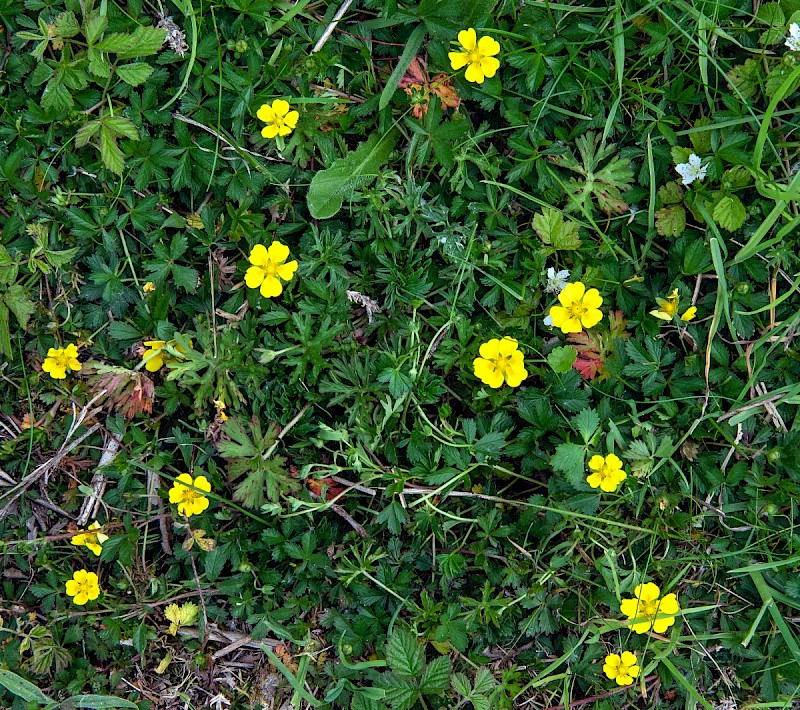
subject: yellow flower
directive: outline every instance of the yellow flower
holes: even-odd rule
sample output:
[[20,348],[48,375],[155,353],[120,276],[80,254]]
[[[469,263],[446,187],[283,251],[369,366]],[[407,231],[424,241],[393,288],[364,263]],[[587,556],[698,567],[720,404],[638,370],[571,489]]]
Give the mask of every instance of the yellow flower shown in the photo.
[[170,503],[178,504],[178,513],[187,517],[199,514],[206,510],[209,505],[209,499],[202,493],[211,491],[210,482],[203,476],[199,476],[193,479],[190,474],[185,473],[178,476],[169,492]]
[[[677,315],[679,307],[679,299],[678,290],[676,287],[666,299],[656,298],[656,302],[659,304],[659,309],[650,311],[650,315],[665,321],[672,321],[675,315]],[[697,308],[692,306],[679,317],[682,321],[687,322],[691,320],[695,317]]]
[[609,679],[616,681],[618,685],[623,686],[632,684],[634,679],[639,676],[640,669],[637,663],[637,659],[635,655],[628,651],[624,651],[621,655],[615,654],[610,654],[606,656],[603,667],[603,671]]
[[65,379],[67,370],[78,371],[82,370],[82,365],[77,358],[78,354],[78,347],[72,343],[63,348],[49,348],[47,355],[42,365],[42,370],[50,375],[53,379]]
[[585,328],[590,328],[598,324],[602,319],[602,313],[599,309],[604,301],[596,288],[587,289],[582,282],[569,283],[558,295],[558,299],[561,305],[552,307],[549,314],[555,327],[559,327],[564,334],[579,333]]
[[149,281],[144,284],[143,288],[143,292],[144,294],[148,294],[155,291],[156,290],[156,286],[155,285],[152,281]]
[[660,588],[654,583],[638,584],[634,589],[635,599],[622,599],[620,606],[622,614],[628,617],[627,625],[638,634],[647,633],[651,628],[657,633],[664,633],[669,627],[675,623],[675,616],[680,610],[679,604],[675,594],[668,594],[660,598]]
[[588,464],[589,469],[593,472],[586,479],[588,484],[593,488],[599,488],[605,492],[614,492],[627,477],[626,471],[622,470],[623,462],[614,454],[610,454],[605,457],[598,455],[592,456]]
[[287,246],[278,241],[273,241],[268,248],[261,244],[254,245],[249,257],[250,265],[245,274],[245,283],[250,288],[260,288],[261,295],[266,298],[274,297],[280,295],[283,289],[280,279],[287,282],[292,279],[298,266],[298,261],[285,262],[291,252]]
[[84,569],[74,571],[73,578],[66,582],[66,592],[68,596],[73,597],[73,602],[77,605],[84,605],[87,601],[97,599],[100,593],[98,578],[94,572],[90,572]]
[[492,78],[496,73],[500,65],[499,60],[495,57],[500,51],[500,44],[490,36],[483,36],[478,40],[475,29],[469,28],[458,33],[458,41],[466,51],[460,52],[449,52],[449,58],[453,69],[458,70],[466,66],[465,79],[470,82],[482,84],[485,78]]
[[528,377],[528,373],[525,369],[523,353],[519,351],[517,340],[505,336],[502,340],[492,339],[481,345],[479,350],[480,356],[473,361],[474,373],[482,382],[493,388],[501,387],[505,380],[511,387],[515,387]]
[[221,397],[217,400],[213,400],[213,405],[214,403],[216,409],[216,413],[220,420],[224,422],[228,419],[228,415],[225,413],[226,405]]
[[[185,352],[184,348],[177,344],[175,340],[164,341],[162,340],[150,340],[143,343],[146,349],[142,355],[142,359],[145,364],[145,369],[150,372],[155,372],[161,369],[165,364],[169,364],[180,361],[182,359],[173,357],[165,351],[165,347],[169,346],[181,353]],[[192,347],[192,341],[189,339],[189,346]]]
[[71,544],[78,546],[85,546],[96,556],[100,555],[102,551],[102,544],[110,538],[103,533],[98,531],[101,529],[100,523],[96,521],[89,526],[88,530],[93,532],[80,533],[75,535],[71,538]]
[[295,127],[299,118],[299,113],[295,110],[290,110],[290,104],[286,101],[282,99],[275,99],[271,105],[265,104],[260,107],[257,112],[257,117],[268,124],[261,131],[262,137],[270,139],[279,136],[286,136],[290,134]]

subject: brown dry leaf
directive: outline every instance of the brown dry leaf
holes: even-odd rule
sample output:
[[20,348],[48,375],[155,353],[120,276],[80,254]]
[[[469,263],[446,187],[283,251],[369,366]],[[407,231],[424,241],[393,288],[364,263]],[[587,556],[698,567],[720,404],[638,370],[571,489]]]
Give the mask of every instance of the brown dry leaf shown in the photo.
[[152,406],[154,398],[154,382],[147,375],[142,372],[95,362],[84,363],[84,370],[89,377],[89,384],[92,391],[96,394],[105,393],[105,404],[109,410],[120,411],[126,419],[131,419],[138,413],[152,413]]

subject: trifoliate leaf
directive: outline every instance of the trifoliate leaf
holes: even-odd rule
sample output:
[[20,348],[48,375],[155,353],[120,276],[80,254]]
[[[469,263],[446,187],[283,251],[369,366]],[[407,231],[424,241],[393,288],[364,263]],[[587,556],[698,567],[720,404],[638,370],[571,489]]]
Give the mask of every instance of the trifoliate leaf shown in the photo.
[[734,231],[740,228],[744,222],[747,214],[746,208],[738,197],[734,195],[728,195],[721,198],[714,208],[713,213],[713,217],[717,224],[728,231]]
[[565,220],[559,209],[545,207],[541,214],[536,214],[532,221],[532,226],[544,244],[551,246],[557,250],[575,250],[580,248],[581,241],[578,235],[579,226],[570,220]]
[[729,85],[739,91],[744,98],[751,98],[757,93],[765,77],[763,67],[760,61],[753,59],[747,59],[743,65],[736,65],[729,70],[727,74]]
[[656,230],[659,235],[670,237],[678,237],[685,231],[686,225],[686,210],[682,205],[676,204],[661,209],[655,212],[656,222]]

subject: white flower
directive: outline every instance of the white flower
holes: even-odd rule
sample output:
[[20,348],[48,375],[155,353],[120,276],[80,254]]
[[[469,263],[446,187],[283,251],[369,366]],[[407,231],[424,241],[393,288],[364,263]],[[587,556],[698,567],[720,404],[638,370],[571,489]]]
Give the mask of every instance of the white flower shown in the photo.
[[701,158],[693,153],[689,157],[687,163],[678,164],[675,169],[682,178],[682,185],[689,185],[696,179],[701,181],[706,177],[707,167],[701,165]]
[[559,294],[566,286],[571,273],[567,270],[561,270],[556,272],[554,267],[549,267],[547,270],[547,283],[545,287],[545,293]]
[[790,50],[796,52],[800,51],[800,25],[797,23],[792,23],[789,28],[789,32],[784,45]]
[[546,315],[544,319],[544,325],[549,328],[553,328],[553,323],[552,318],[550,315]]

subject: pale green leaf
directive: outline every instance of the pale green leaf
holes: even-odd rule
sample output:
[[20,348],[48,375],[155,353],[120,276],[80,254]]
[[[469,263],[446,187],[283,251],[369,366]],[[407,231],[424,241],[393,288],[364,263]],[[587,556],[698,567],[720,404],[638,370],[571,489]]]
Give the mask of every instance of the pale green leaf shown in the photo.
[[568,345],[561,347],[556,347],[547,355],[547,362],[555,372],[562,374],[570,370],[577,359],[577,353],[576,349]]
[[734,231],[738,229],[742,226],[747,215],[746,208],[738,197],[734,195],[728,195],[721,198],[714,208],[713,213],[713,217],[716,223],[727,231]]
[[386,659],[390,668],[401,676],[417,679],[422,673],[424,666],[424,648],[411,633],[403,629],[395,629],[388,641],[386,652]]
[[682,205],[676,204],[661,209],[655,212],[656,222],[655,224],[657,233],[662,236],[673,237],[678,237],[685,231],[686,225],[686,210]]
[[118,75],[123,81],[131,86],[137,86],[145,82],[153,72],[154,68],[150,65],[142,62],[116,66],[116,71]]
[[560,210],[549,207],[544,207],[541,214],[536,214],[532,221],[533,228],[544,244],[551,246],[557,250],[574,250],[580,248],[581,241],[578,235],[578,225],[570,220],[565,220]]
[[350,197],[356,189],[364,187],[377,177],[378,171],[388,158],[397,140],[397,132],[393,130],[382,137],[375,134],[368,140],[346,156],[335,161],[330,168],[317,172],[312,179],[307,196],[307,202],[310,213],[316,219],[327,219],[332,217],[341,209],[344,199]]

